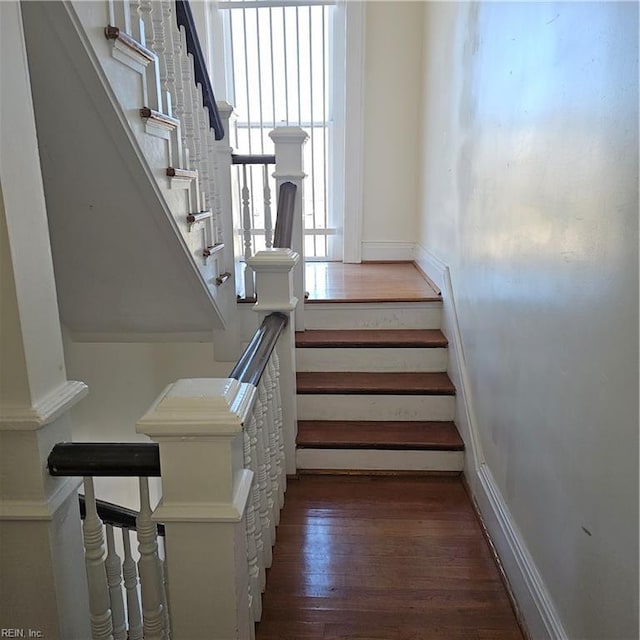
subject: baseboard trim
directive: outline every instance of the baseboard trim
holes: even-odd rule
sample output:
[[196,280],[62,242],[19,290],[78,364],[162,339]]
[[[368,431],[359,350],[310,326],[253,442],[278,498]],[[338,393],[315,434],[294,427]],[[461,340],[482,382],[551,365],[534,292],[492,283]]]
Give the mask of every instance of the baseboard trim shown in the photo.
[[414,261],[415,244],[410,242],[362,242],[361,255],[362,261]]
[[516,601],[523,625],[529,637],[538,640],[567,640],[567,635],[547,589],[499,488],[485,460],[476,416],[451,277],[450,269],[442,260],[420,245],[416,245],[414,261],[441,290],[443,301],[443,314],[442,331],[448,337],[450,355],[448,372],[457,389],[456,402],[456,422],[465,444],[465,455],[464,472],[468,485],[496,551]]

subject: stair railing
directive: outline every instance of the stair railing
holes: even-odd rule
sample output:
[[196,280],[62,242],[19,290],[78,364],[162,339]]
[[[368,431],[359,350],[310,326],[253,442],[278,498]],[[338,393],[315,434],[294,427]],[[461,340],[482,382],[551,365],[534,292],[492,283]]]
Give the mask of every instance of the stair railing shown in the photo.
[[[142,443],[61,443],[54,447],[48,459],[49,474],[56,477],[83,476],[84,495],[80,495],[80,513],[83,520],[83,533],[92,638],[112,638],[117,640],[170,637],[164,556],[158,543],[159,528],[152,519],[148,477],[161,475],[157,445]],[[119,506],[97,500],[95,496],[94,477],[139,477],[140,512],[136,512]],[[139,560],[135,561],[129,530],[134,530],[137,536]],[[120,539],[116,538],[115,529],[120,530]]]
[[[295,473],[295,441],[296,431],[294,333],[292,318],[295,306],[290,273],[300,258],[289,248],[258,252],[252,259],[261,293],[255,308],[263,321],[227,379],[181,379],[168,386],[137,425],[137,432],[149,435],[153,443],[61,443],[54,446],[48,458],[49,474],[56,477],[83,476],[84,494],[81,505],[92,639],[96,640],[194,638],[247,640],[254,637],[254,624],[261,618],[261,600],[285,494],[287,473]],[[140,513],[95,499],[94,477],[139,477]],[[157,506],[150,503],[149,478],[160,477],[162,496]],[[137,534],[139,558],[136,565],[130,537],[133,528]],[[140,584],[141,602],[136,598]]]

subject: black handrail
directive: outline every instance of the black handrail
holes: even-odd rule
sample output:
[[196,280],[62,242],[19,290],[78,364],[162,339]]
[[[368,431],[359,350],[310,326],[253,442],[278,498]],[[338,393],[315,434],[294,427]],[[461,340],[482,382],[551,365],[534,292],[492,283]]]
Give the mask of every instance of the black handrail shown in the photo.
[[275,155],[261,154],[231,154],[232,164],[237,165],[264,165],[275,164],[276,160]]
[[188,0],[175,0],[177,28],[184,27],[186,39],[187,52],[193,56],[194,61],[195,81],[202,86],[203,102],[204,106],[208,108],[210,126],[214,131],[216,140],[222,140],[224,136],[224,127],[217,106],[205,60],[199,40],[195,23]]
[[257,386],[259,382],[277,341],[288,321],[288,316],[277,312],[265,317],[261,325],[256,332],[235,366],[228,376],[244,383],[248,383]]
[[48,469],[51,476],[108,477],[157,477],[161,476],[160,467],[159,447],[157,443],[59,443],[54,446],[48,458]]
[[[138,512],[106,501],[96,499],[96,507],[97,513],[104,524],[111,525],[120,528],[130,530],[137,530],[136,519],[139,514]],[[78,494],[81,520],[86,518],[86,502],[84,494]],[[157,523],[158,535],[165,536],[165,528],[163,523]]]
[[278,198],[278,202],[273,244],[273,248],[292,248],[292,236],[296,194],[297,190],[297,186],[293,183],[289,182],[285,182],[280,185]]

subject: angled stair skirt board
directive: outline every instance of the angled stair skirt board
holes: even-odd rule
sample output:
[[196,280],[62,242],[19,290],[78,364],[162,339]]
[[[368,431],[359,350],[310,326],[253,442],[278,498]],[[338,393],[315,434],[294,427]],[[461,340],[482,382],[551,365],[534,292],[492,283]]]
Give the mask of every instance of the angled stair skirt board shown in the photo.
[[449,372],[457,390],[455,399],[456,421],[465,445],[464,473],[501,562],[530,636],[536,640],[567,640],[568,636],[538,569],[510,512],[508,506],[485,461],[471,394],[469,378],[463,354],[463,346],[449,267],[436,256],[421,246],[416,246],[416,262],[442,291],[444,308],[442,329],[449,340]]

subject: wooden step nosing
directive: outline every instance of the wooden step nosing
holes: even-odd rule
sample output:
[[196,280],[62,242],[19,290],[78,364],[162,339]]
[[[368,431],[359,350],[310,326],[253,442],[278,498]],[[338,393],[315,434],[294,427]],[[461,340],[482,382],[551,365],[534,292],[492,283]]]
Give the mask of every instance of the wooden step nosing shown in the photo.
[[348,388],[336,387],[310,388],[297,388],[297,395],[343,395],[388,396],[456,396],[455,389],[444,389],[427,387],[412,389],[384,388],[365,388],[353,386]]
[[105,37],[109,40],[113,40],[119,42],[136,53],[149,62],[153,62],[156,58],[156,54],[129,35],[123,32],[117,27],[109,25],[104,29]]
[[464,451],[464,444],[458,444],[454,445],[442,443],[431,443],[408,441],[403,443],[366,441],[360,442],[327,441],[323,442],[302,441],[297,443],[297,449],[341,449],[358,450],[362,449],[385,450],[395,450],[448,451]]

